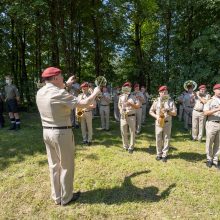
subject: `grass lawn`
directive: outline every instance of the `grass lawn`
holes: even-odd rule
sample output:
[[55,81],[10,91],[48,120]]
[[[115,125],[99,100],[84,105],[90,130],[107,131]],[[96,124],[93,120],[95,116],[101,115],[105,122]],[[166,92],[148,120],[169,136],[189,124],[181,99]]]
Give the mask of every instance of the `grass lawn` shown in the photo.
[[168,163],[154,160],[156,155],[153,120],[147,117],[147,125],[143,127],[141,135],[138,136],[134,153],[130,154],[122,149],[119,124],[111,120],[111,130],[107,132],[99,131],[100,119],[95,117],[93,126],[94,130],[94,144],[90,147],[81,146],[81,133],[79,128],[74,130],[76,146],[75,174],[74,189],[82,192],[81,198],[77,202],[65,207],[56,206],[50,198],[50,188],[49,173],[45,148],[42,139],[42,129],[38,113],[22,113],[22,129],[17,132],[4,129],[0,130],[0,219],[128,219],[220,219],[220,173],[214,168],[206,168],[205,142],[199,143],[190,141],[190,136],[181,128],[182,124],[174,119],[171,144]]

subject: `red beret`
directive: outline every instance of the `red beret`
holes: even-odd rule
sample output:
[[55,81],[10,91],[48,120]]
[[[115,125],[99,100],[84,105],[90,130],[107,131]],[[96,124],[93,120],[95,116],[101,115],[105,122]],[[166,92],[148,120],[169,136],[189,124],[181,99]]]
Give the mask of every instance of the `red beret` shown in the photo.
[[129,82],[125,82],[123,85],[123,87],[131,87],[131,83]]
[[42,76],[44,78],[55,76],[60,74],[61,72],[61,70],[57,68],[53,67],[49,67],[47,68],[43,71]]
[[218,89],[220,89],[220,84],[216,84],[215,86],[214,84],[213,90]]
[[80,87],[83,88],[84,87],[88,87],[89,86],[88,82],[83,82]]
[[199,89],[205,88],[206,90],[206,85],[201,85],[200,84]]
[[137,82],[134,86],[134,88],[139,87],[139,84]]
[[159,86],[158,92],[165,91],[163,90],[168,90],[167,86],[161,86],[160,88]]

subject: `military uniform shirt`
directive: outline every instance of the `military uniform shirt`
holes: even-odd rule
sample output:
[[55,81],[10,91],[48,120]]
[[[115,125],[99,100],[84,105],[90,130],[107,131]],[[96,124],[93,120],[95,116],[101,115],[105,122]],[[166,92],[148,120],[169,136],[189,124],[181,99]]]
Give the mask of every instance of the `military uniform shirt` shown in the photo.
[[197,111],[203,111],[204,105],[200,100],[199,97],[203,98],[207,100],[211,97],[209,96],[211,95],[207,94],[204,96],[199,96],[199,93],[197,93],[197,96],[195,98],[195,104],[194,109]]
[[76,106],[78,102],[77,98],[72,95],[65,90],[66,89],[61,89],[57,87],[51,83],[46,83],[46,85],[40,89],[37,93],[36,100],[37,104],[41,117],[43,126],[59,127],[64,126],[71,126],[71,120],[70,118],[71,110],[76,107]]
[[15,99],[17,97],[19,97],[19,93],[17,87],[14,85],[6,85],[5,88],[5,94],[6,100]]
[[[158,97],[157,100],[154,101],[150,109],[150,114],[151,112],[157,114],[155,115],[160,115],[161,107],[161,103],[162,105],[160,97]],[[164,103],[164,108],[169,108],[170,111],[175,111],[175,112],[177,111],[174,101],[171,99],[170,99]],[[165,118],[165,122],[166,120],[167,122],[172,120],[172,116],[168,115],[166,111],[164,114]]]
[[[219,98],[215,96],[213,97],[204,105],[204,110],[202,111],[207,111],[212,110],[219,107],[220,103],[220,98]],[[220,111],[214,113],[213,114],[208,116],[208,121],[220,121]]]

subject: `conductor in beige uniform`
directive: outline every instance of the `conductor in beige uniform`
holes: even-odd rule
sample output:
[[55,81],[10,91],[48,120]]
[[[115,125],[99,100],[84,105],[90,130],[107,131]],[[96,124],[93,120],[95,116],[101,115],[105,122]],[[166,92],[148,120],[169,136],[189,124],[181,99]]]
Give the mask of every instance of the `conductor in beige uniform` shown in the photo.
[[107,89],[107,87],[102,87],[102,96],[100,98],[100,110],[101,124],[102,130],[110,131],[109,130],[109,125],[110,109],[110,104],[111,98],[109,93]]
[[207,161],[206,165],[210,168],[211,168],[213,164],[218,170],[219,168],[218,159],[220,152],[220,84],[216,84],[213,88],[214,92],[214,96],[205,104],[204,109],[204,115],[207,116],[206,127],[206,147]]
[[158,91],[160,96],[154,101],[150,109],[149,114],[156,119],[155,124],[156,143],[157,155],[156,160],[162,160],[163,162],[167,162],[167,155],[168,153],[171,134],[172,122],[172,116],[176,116],[177,114],[177,110],[174,101],[169,97],[168,92],[167,86],[161,86]]
[[[72,201],[75,201],[80,196],[80,192],[73,193],[74,161],[74,153],[75,149],[74,136],[72,132],[72,126],[70,118],[71,110],[76,107],[85,107],[93,102],[100,90],[99,88],[96,88],[92,95],[85,100],[79,101],[71,94],[64,89],[65,87],[60,69],[53,67],[49,67],[43,71],[42,76],[46,83],[47,84],[37,92],[36,100],[42,123],[43,129],[43,138],[46,148],[50,173],[51,187],[51,195],[56,205],[66,205]],[[73,81],[72,76],[67,80],[67,84],[70,88]]]
[[[80,119],[82,136],[83,138],[83,144],[90,146],[92,143],[93,129],[92,125],[93,115],[93,109],[97,108],[96,107],[96,101],[94,100],[90,105],[85,108],[82,109],[83,113]],[[83,100],[89,97],[90,95],[88,82],[85,82],[81,84],[82,93],[80,94],[78,98],[79,100]],[[78,109],[79,110],[77,107],[76,113],[78,113]]]
[[[118,105],[121,117],[120,120],[120,126],[122,138],[123,146],[123,147],[126,151],[127,149],[129,153],[133,153],[135,142],[136,119],[136,109],[140,107],[140,101],[136,99],[136,97],[132,94],[131,93],[131,83],[129,82],[125,82],[122,88],[122,95],[119,96],[119,100]],[[128,131],[129,129],[130,139],[130,144],[128,141]]]
[[203,112],[204,104],[210,99],[210,95],[206,93],[206,86],[204,85],[200,85],[199,87],[199,91],[196,92],[195,99],[195,105],[192,114],[192,140],[196,141],[197,140],[201,142],[202,140],[203,134],[204,132],[204,128],[206,117]]

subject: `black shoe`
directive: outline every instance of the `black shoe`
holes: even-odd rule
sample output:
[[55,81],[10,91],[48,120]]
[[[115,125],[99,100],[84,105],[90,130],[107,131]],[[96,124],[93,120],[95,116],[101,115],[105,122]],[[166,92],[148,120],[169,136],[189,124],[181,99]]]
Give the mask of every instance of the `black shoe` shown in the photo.
[[90,146],[92,145],[92,142],[87,142],[87,145]]
[[212,166],[212,161],[207,161],[206,164],[207,167],[211,168]]
[[129,147],[128,151],[131,155],[132,154],[134,150],[135,149],[130,149]]
[[106,129],[104,130],[109,131],[111,129]]
[[79,125],[75,125],[74,128],[77,129],[79,128]]
[[162,160],[163,162],[167,162],[167,157],[163,157]]
[[84,145],[87,145],[89,143],[86,141],[82,141],[83,146]]
[[81,194],[81,192],[79,191],[75,193],[74,192],[72,198],[68,203],[64,204],[61,205],[64,206],[65,206],[73,202],[74,202],[79,199],[79,198]]
[[157,162],[158,161],[162,159],[162,157],[158,156],[156,158]]

